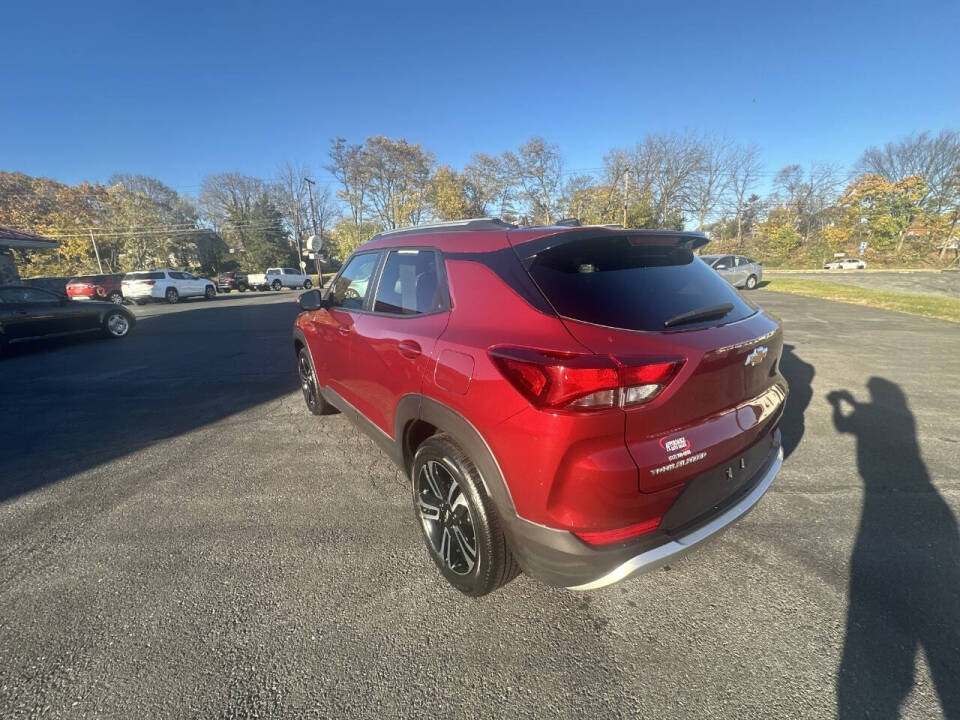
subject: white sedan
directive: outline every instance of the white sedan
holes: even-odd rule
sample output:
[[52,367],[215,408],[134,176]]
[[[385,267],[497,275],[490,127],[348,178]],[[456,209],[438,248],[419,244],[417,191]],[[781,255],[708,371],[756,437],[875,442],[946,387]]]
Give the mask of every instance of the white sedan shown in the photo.
[[155,270],[127,273],[122,280],[123,296],[141,305],[153,300],[162,300],[172,304],[178,302],[181,298],[196,297],[211,299],[217,295],[216,287],[210,279],[198,277],[188,272],[168,269],[159,269]]
[[857,259],[840,259],[826,264],[825,264],[823,269],[828,270],[845,270],[866,269],[866,264],[864,261]]

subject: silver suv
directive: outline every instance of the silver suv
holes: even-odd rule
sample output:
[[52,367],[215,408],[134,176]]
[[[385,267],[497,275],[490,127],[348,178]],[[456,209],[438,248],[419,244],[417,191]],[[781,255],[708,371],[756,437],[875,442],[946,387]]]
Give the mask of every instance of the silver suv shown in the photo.
[[702,255],[701,259],[716,271],[733,286],[739,288],[745,288],[749,290],[755,289],[762,279],[762,264],[746,256],[734,255]]

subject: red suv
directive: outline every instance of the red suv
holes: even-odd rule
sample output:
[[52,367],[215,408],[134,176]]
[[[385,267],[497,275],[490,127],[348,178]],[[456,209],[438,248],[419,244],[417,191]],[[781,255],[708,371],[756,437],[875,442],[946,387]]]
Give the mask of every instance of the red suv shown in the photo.
[[120,304],[124,301],[121,282],[122,282],[123,274],[113,274],[109,275],[93,275],[73,277],[67,282],[66,289],[68,297],[75,300],[80,299],[105,300]]
[[520,570],[549,584],[585,590],[603,587],[671,561],[742,517],[767,490],[783,462],[778,426],[788,389],[778,368],[783,336],[778,322],[743,297],[692,252],[709,242],[698,233],[583,227],[520,228],[487,219],[381,233],[353,253],[327,290],[303,293],[293,334],[304,398],[314,415],[342,411],[371,436],[411,479],[413,505],[430,555],[448,581],[466,594],[483,595],[511,580]]

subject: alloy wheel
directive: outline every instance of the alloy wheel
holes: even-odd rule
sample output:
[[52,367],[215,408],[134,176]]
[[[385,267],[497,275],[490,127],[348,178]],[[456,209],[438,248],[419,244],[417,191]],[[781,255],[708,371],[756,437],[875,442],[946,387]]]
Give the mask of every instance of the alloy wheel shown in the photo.
[[301,351],[298,357],[298,368],[301,385],[301,389],[306,403],[309,409],[314,412],[318,403],[317,399],[318,395],[313,373],[309,361],[306,356],[305,352]]
[[106,323],[108,332],[115,337],[122,337],[126,335],[129,330],[130,326],[128,319],[122,314],[118,312],[114,312],[108,317]]
[[421,468],[417,481],[418,508],[423,528],[432,548],[450,571],[458,575],[468,575],[475,569],[478,558],[477,544],[470,506],[454,474],[443,463],[429,459]]

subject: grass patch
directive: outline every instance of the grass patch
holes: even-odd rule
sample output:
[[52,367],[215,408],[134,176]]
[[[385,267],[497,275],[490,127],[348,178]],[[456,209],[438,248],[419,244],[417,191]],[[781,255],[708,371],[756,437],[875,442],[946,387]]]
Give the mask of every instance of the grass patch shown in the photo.
[[878,308],[960,323],[960,299],[955,298],[890,291],[876,290],[826,281],[773,277],[763,284],[764,288],[776,292],[813,297],[858,305]]

